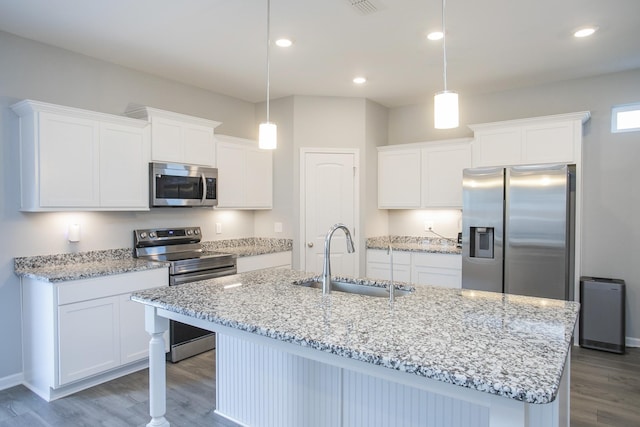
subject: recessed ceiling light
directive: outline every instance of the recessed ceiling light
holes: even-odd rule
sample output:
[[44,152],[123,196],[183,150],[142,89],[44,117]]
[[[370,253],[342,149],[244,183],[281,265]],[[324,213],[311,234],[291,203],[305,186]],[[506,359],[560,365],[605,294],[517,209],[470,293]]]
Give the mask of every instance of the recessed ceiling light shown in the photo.
[[598,27],[594,26],[590,26],[588,27],[583,27],[576,30],[573,32],[574,37],[581,38],[590,36],[594,34],[598,29]]
[[435,31],[428,34],[427,37],[429,40],[436,41],[442,39],[444,35],[443,34],[441,31]]
[[364,84],[368,80],[364,77],[356,77],[354,78],[353,79],[353,83],[360,85]]
[[291,39],[282,38],[275,41],[275,44],[280,47],[288,47],[292,46],[293,42]]

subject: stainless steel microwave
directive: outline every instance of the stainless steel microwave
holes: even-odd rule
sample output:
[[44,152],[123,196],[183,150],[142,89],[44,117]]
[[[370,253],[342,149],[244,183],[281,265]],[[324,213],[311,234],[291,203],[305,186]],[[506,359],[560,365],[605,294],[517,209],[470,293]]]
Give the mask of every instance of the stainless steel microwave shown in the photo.
[[217,205],[217,187],[218,169],[194,165],[171,163],[150,163],[149,169],[150,173],[150,207],[212,207]]

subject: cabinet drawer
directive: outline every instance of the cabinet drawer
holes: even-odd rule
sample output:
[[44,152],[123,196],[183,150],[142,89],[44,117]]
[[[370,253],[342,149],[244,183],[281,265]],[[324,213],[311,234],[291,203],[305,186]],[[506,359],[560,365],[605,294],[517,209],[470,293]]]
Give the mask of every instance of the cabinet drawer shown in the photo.
[[[367,252],[367,262],[382,263],[389,263],[390,259],[389,255],[386,250],[369,249]],[[393,251],[393,259],[394,265],[396,264],[409,265],[411,262],[411,253],[404,251]]]
[[425,253],[413,253],[413,264],[417,266],[443,268],[462,269],[462,257],[458,254],[447,254]]
[[106,297],[148,289],[168,285],[168,273],[167,268],[161,268],[149,270],[113,275],[81,280],[70,281],[57,284],[57,291],[58,305],[62,305],[77,302]]

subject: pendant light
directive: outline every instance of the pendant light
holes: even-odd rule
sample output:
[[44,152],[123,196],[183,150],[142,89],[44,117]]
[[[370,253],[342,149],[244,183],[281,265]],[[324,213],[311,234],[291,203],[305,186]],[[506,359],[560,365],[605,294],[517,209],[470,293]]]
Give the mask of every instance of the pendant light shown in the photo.
[[277,146],[277,128],[276,124],[269,121],[270,117],[269,112],[270,84],[270,0],[267,0],[267,55],[266,78],[266,122],[264,122],[259,125],[259,148],[264,149],[275,149]]
[[434,124],[436,129],[449,129],[458,127],[459,123],[458,100],[458,96],[457,92],[447,90],[447,68],[446,45],[445,12],[445,4],[446,0],[442,0],[442,11],[443,55],[443,68],[444,90],[435,94],[434,101]]

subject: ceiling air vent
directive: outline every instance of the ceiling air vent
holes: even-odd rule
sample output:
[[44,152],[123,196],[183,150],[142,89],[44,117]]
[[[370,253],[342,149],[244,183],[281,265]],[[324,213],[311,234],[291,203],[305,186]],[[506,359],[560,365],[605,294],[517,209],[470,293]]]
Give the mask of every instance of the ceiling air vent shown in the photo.
[[375,3],[371,0],[345,0],[350,4],[352,8],[359,12],[361,14],[370,14],[379,10]]

